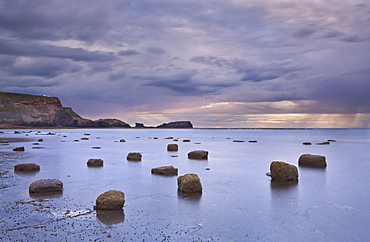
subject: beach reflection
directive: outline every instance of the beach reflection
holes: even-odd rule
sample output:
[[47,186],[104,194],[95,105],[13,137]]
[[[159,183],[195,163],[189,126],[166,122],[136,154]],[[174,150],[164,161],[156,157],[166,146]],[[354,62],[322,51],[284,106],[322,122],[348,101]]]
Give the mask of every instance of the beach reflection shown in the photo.
[[96,210],[96,218],[101,222],[106,225],[110,225],[117,224],[124,222],[125,217],[124,210],[122,209],[118,209],[116,210]]

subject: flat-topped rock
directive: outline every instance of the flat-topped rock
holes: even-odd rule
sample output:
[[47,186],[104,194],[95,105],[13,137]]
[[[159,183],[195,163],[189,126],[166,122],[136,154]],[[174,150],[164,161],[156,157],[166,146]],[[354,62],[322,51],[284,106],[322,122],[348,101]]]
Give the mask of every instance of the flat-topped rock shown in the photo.
[[18,164],[14,166],[14,170],[17,171],[38,171],[40,170],[40,166],[34,163],[21,163],[23,164]]
[[114,190],[110,190],[101,194],[100,194],[96,200],[96,204],[95,209],[108,210],[122,209],[125,202],[125,195],[123,192]]
[[167,151],[178,151],[178,145],[176,144],[168,144],[167,147]]
[[323,168],[327,167],[326,158],[325,156],[319,155],[304,154],[299,157],[298,164],[299,166],[310,167]]
[[296,166],[280,161],[273,161],[270,165],[270,169],[271,177],[272,181],[297,181],[298,179],[298,170]]
[[139,153],[135,152],[132,152],[127,155],[127,160],[132,161],[141,161],[142,157],[143,156]]
[[179,176],[177,180],[178,184],[178,191],[180,192],[189,193],[193,193],[202,192],[202,185],[200,179],[197,174],[191,174],[193,173],[189,174],[186,174],[182,176]]
[[29,192],[32,193],[37,193],[56,192],[62,192],[63,188],[63,183],[60,181],[56,179],[41,179],[31,183],[29,187]]
[[17,147],[12,150],[14,151],[25,151],[25,147]]
[[160,166],[162,167],[152,168],[151,172],[152,174],[165,175],[170,176],[179,174],[178,173],[178,168],[176,168],[172,166]]
[[89,159],[87,162],[87,166],[92,167],[99,167],[103,166],[103,162],[105,162],[101,159]]
[[200,150],[194,150],[196,151],[192,151],[188,153],[188,158],[191,159],[198,159],[202,160],[204,159],[208,159],[208,151]]

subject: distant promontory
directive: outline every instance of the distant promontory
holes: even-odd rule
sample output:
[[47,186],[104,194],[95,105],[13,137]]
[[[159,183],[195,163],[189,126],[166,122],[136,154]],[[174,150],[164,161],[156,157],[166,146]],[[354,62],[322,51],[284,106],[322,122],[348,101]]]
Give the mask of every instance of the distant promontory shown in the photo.
[[[75,112],[69,107],[63,107],[59,98],[46,96],[24,94],[16,93],[0,92],[0,128],[23,127],[64,127],[87,128],[131,128],[130,125],[118,119],[106,119],[92,120],[83,118]],[[193,128],[193,127],[190,121],[174,121],[176,122],[165,123],[156,127],[157,128]],[[141,128],[146,128],[143,124]]]

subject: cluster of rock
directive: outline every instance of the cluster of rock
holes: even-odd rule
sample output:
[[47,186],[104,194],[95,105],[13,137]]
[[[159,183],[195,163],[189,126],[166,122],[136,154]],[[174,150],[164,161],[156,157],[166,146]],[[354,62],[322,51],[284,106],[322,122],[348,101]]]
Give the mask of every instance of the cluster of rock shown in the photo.
[[[273,161],[270,165],[270,172],[267,173],[267,175],[271,176],[271,180],[280,182],[281,181],[285,182],[286,181],[298,181],[298,170],[296,166],[285,162],[279,161]],[[299,157],[298,161],[298,165],[303,167],[320,168],[325,168],[327,167],[326,158],[325,156],[319,155],[304,154]]]

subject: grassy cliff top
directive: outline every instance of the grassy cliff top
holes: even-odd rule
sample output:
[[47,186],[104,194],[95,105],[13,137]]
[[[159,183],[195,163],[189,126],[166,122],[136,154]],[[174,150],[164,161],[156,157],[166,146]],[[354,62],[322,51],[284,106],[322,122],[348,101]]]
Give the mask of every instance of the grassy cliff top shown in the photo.
[[26,94],[16,93],[0,92],[0,100],[18,102],[16,101],[31,100],[36,100],[42,98],[47,98],[54,99],[57,97],[52,97],[40,95],[36,95]]

